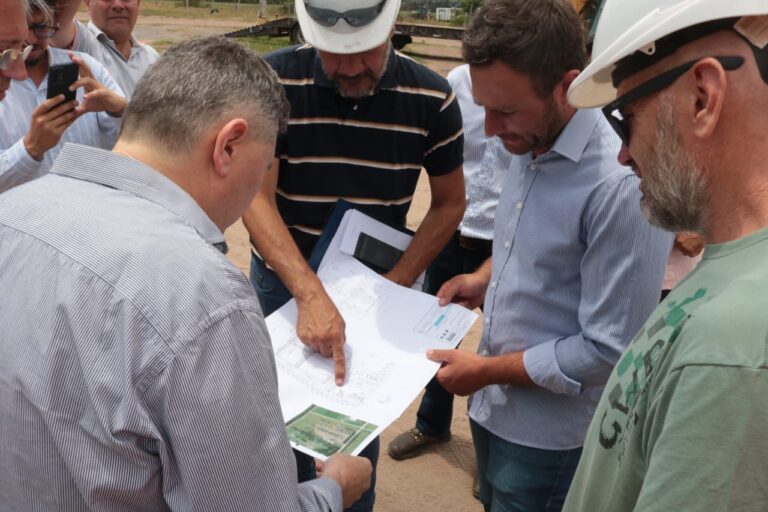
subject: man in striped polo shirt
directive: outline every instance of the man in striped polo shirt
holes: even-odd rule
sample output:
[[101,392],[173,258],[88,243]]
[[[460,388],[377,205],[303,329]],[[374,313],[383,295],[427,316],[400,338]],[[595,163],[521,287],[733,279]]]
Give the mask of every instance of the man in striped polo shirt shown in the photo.
[[[244,218],[255,250],[250,274],[266,316],[294,296],[298,305],[297,333],[304,343],[335,361],[337,385],[344,384],[344,321],[306,261],[331,211],[339,198],[353,203],[356,208],[380,220],[403,226],[422,166],[427,170],[432,194],[431,206],[407,251],[386,277],[409,287],[446,244],[458,226],[465,206],[462,166],[463,141],[460,110],[455,97],[445,79],[394,50],[389,41],[400,4],[400,0],[296,0],[296,11],[307,45],[285,49],[265,57],[279,75],[291,105],[288,133],[279,140],[274,167]],[[300,480],[314,475],[314,461],[298,454]],[[361,510],[371,509],[373,502],[372,489],[357,506]],[[378,452],[378,440],[369,447],[367,454],[375,462]]]

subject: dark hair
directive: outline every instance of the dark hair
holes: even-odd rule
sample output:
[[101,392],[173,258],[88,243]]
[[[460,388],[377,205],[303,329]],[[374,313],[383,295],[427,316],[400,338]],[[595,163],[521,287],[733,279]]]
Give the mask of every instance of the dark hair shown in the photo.
[[544,96],[550,94],[566,72],[573,69],[582,70],[586,62],[586,49],[584,29],[576,11],[567,0],[488,0],[474,15],[464,35],[462,49],[464,60],[471,65],[484,65],[499,60],[528,77],[539,95]]
[[254,52],[231,40],[221,37],[209,37],[185,41],[169,48],[139,81],[124,115],[121,135],[129,139],[150,141],[160,144],[170,151],[190,150],[209,128],[221,122],[228,116],[244,117],[262,137],[273,137],[286,129],[289,106],[283,89],[275,72]]

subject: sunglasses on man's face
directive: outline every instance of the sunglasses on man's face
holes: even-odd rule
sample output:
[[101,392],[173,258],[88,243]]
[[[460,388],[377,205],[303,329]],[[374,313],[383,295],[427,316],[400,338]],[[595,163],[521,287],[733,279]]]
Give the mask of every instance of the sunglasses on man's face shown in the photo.
[[1,52],[0,53],[0,71],[5,71],[13,67],[17,62],[26,60],[32,50],[33,46],[29,45],[21,49],[7,49]]
[[[619,135],[624,145],[629,146],[630,136],[630,127],[628,122],[622,114],[625,108],[630,104],[650,95],[661,91],[671,85],[702,59],[700,58],[683,64],[658,75],[641,84],[602,108],[603,112],[609,123]],[[744,62],[744,58],[736,56],[725,56],[723,57],[713,57],[728,71],[738,69]]]
[[341,12],[330,9],[315,7],[311,5],[310,0],[304,0],[305,9],[311,18],[320,25],[326,27],[333,27],[340,19],[344,19],[351,27],[362,27],[372,22],[381,12],[386,1],[387,0],[383,0],[376,5],[369,7],[349,10]]

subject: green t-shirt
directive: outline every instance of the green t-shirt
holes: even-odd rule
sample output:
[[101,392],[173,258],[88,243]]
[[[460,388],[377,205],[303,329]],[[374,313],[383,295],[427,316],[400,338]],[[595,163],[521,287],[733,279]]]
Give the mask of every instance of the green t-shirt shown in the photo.
[[608,382],[589,429],[583,454],[563,511],[599,512],[768,511],[768,370],[766,359],[768,328],[768,228],[737,241],[708,246],[698,268],[659,305],[623,355]]

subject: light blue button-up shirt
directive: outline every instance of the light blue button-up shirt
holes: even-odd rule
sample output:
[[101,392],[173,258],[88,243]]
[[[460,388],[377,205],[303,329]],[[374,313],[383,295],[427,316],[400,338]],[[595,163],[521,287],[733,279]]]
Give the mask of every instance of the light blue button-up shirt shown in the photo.
[[278,399],[275,364],[269,337],[253,287],[223,254],[224,236],[191,196],[165,176],[133,159],[98,149],[68,144],[63,148],[50,174],[0,195],[0,508],[4,511],[215,511],[254,510],[261,511],[342,510],[341,488],[327,477],[297,485],[295,461],[288,442]]
[[519,169],[507,173],[497,213],[494,233],[492,277],[485,300],[485,322],[479,353],[492,356],[523,351],[526,371],[538,387],[491,385],[472,395],[469,416],[486,429],[507,441],[541,449],[569,449],[581,446],[605,381],[621,353],[658,303],[666,264],[672,243],[672,234],[651,226],[640,212],[639,180],[630,169],[620,166],[616,159],[621,142],[598,110],[578,110],[550,150],[534,160],[530,154],[521,157]]

